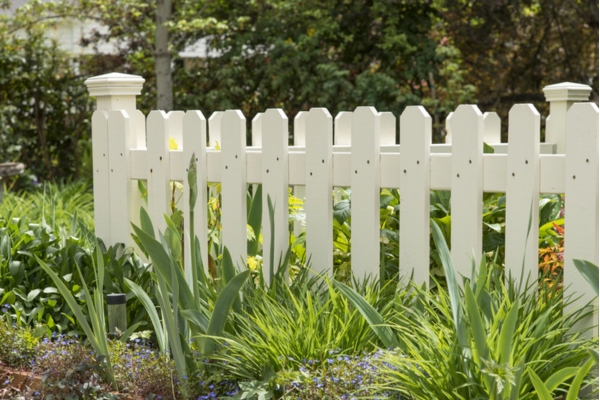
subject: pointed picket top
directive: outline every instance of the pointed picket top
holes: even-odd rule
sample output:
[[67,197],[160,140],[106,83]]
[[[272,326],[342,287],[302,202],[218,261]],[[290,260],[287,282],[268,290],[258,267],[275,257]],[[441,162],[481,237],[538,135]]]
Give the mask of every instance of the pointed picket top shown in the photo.
[[567,115],[566,153],[565,178],[565,213],[567,220],[565,227],[564,260],[564,280],[565,294],[573,294],[576,299],[568,308],[581,308],[592,301],[596,312],[578,325],[596,326],[592,331],[594,335],[598,335],[597,321],[598,317],[598,305],[596,293],[592,287],[583,277],[574,264],[574,259],[584,260],[599,265],[599,202],[598,198],[599,188],[599,113],[598,106],[593,103],[578,103],[571,106]]
[[380,121],[381,130],[380,131],[380,139],[381,145],[392,145],[396,144],[396,119],[393,113],[389,112],[381,112],[380,115],[381,120]]
[[262,145],[262,119],[265,114],[261,112],[256,114],[252,121],[251,142],[252,146],[261,147]]
[[151,111],[147,119],[147,167],[149,172],[148,179],[148,211],[157,234],[166,230],[167,226],[163,216],[169,210],[170,196],[170,166],[169,143],[168,135],[169,129],[169,115],[162,110],[156,111]]
[[376,279],[379,275],[380,238],[379,217],[380,169],[380,115],[374,107],[359,107],[352,113],[351,144],[351,179],[352,201],[351,209],[352,227],[351,235],[352,245],[352,252],[351,256],[352,270],[356,278],[361,280],[370,275]]
[[560,83],[546,86],[543,89],[544,94],[547,102],[556,101],[588,101],[592,88],[588,85],[569,82]]
[[171,111],[167,114],[169,121],[169,129],[168,133],[169,143],[169,148],[171,144],[171,139],[174,141],[178,149],[182,148],[183,139],[183,135],[182,131],[183,127],[183,121],[185,114],[183,111]]
[[307,113],[306,122],[306,165],[305,169],[306,191],[306,200],[304,205],[306,216],[306,243],[307,259],[311,259],[311,270],[318,273],[326,271],[331,274],[333,267],[333,249],[331,245],[333,238],[333,220],[332,199],[333,181],[332,156],[333,118],[326,108],[313,108]]
[[423,106],[407,106],[400,118],[400,136],[401,147],[399,171],[400,179],[400,229],[399,270],[402,277],[411,277],[419,285],[429,285],[429,272],[430,202],[430,153],[432,126],[432,119]]
[[[185,232],[190,232],[190,186],[188,181],[189,173],[189,164],[194,154],[197,165],[196,184],[198,189],[196,203],[194,210],[194,234],[199,238],[203,268],[208,268],[208,250],[207,245],[208,241],[207,228],[207,200],[206,141],[206,119],[200,110],[190,110],[185,113],[182,123],[183,146],[182,150],[183,156],[183,188],[182,208],[184,215]],[[186,234],[184,249],[185,253],[184,260],[184,270],[189,283],[192,284],[192,270],[191,247],[194,242],[191,236]]]
[[449,112],[445,120],[445,126],[446,132],[445,139],[445,143],[450,144],[452,143],[452,132],[451,121],[452,117],[454,114],[454,112]]
[[217,146],[217,143],[220,147],[221,143],[221,123],[222,119],[226,112],[220,111],[215,111],[210,117],[208,123],[208,147],[213,148]]
[[452,134],[452,146],[451,205],[452,213],[451,246],[451,253],[454,265],[459,275],[470,276],[472,258],[475,257],[475,265],[479,265],[482,254],[482,224],[483,166],[483,115],[475,105],[460,105],[452,116],[450,123]]
[[247,230],[246,226],[247,214],[246,205],[247,201],[246,156],[246,119],[240,110],[227,110],[222,116],[220,121],[221,145],[221,169],[222,223],[222,238],[223,246],[229,250],[234,264],[241,268],[241,263],[246,263],[247,255]]
[[540,114],[532,104],[520,104],[512,107],[509,113],[509,130],[507,162],[506,215],[506,247],[505,264],[513,279],[530,279],[537,277],[538,251],[538,240],[537,235],[531,235],[537,228],[539,224],[539,165],[540,133]]
[[306,119],[309,113],[305,111],[300,111],[294,119],[294,123],[293,142],[294,146],[305,146],[306,140]]
[[352,112],[342,111],[337,114],[334,121],[334,145],[351,145],[351,138]]
[[[284,260],[288,245],[288,227],[289,223],[288,214],[288,155],[289,121],[282,109],[268,109],[263,116],[263,132],[262,171],[263,193],[262,203],[263,207],[262,219],[263,233],[263,275],[266,281],[270,283],[270,266],[272,262],[274,270],[278,267],[280,260]],[[271,230],[268,201],[269,197],[274,207],[274,231]],[[272,253],[270,247],[272,241],[274,246]],[[271,260],[271,252],[274,258]]]
[[483,114],[484,126],[484,137],[483,139],[486,144],[494,144],[501,143],[501,120],[499,116],[496,112],[487,112]]

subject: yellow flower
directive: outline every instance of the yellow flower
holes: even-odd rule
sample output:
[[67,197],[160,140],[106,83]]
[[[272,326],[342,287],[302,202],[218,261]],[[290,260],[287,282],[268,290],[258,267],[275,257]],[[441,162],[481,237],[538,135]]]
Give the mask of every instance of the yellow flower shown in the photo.
[[249,256],[247,259],[247,263],[248,267],[251,271],[255,271],[257,269],[258,263],[255,257],[253,256]]
[[169,149],[172,150],[178,150],[178,145],[174,138],[169,138]]

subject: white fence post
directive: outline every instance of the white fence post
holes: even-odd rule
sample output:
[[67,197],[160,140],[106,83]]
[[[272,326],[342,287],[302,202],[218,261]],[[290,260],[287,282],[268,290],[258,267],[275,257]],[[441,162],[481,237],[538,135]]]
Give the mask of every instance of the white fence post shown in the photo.
[[380,255],[380,226],[379,222],[380,188],[380,115],[373,107],[359,107],[352,113],[351,146],[351,194],[351,219],[352,223],[351,238],[352,243],[351,252],[351,264],[354,275],[361,280],[371,274],[374,279],[378,279],[379,275]]
[[430,230],[430,150],[432,131],[432,121],[430,116],[422,106],[407,106],[400,118],[400,140],[401,144],[400,165],[400,244],[399,265],[401,278],[411,277],[419,285],[424,284],[429,287],[429,264],[430,250],[429,246]]
[[[289,242],[288,175],[288,138],[289,134],[288,119],[282,109],[267,109],[262,119],[263,150],[262,155],[262,180],[263,184],[262,213],[263,248],[263,275],[266,282],[270,283],[270,266],[273,265],[273,273],[276,273],[280,262],[284,260],[288,248]],[[271,229],[268,202],[269,197],[274,208],[274,230]],[[273,240],[273,249],[270,245]]]
[[557,143],[557,154],[565,154],[566,146],[565,133],[567,129],[567,113],[572,104],[579,101],[588,101],[592,88],[586,85],[568,82],[564,82],[558,84],[550,85],[543,88],[546,101],[550,103],[550,113],[546,123],[545,143]]
[[131,234],[131,225],[132,203],[130,198],[131,192],[130,143],[130,137],[133,133],[134,120],[124,110],[119,111],[111,111],[108,119],[109,143],[108,149],[109,171],[109,199],[111,215],[110,216],[110,236],[112,244],[117,243],[123,243],[128,247],[133,246],[133,240]]
[[221,149],[222,207],[221,217],[222,221],[222,243],[229,251],[234,264],[241,269],[247,263],[247,212],[246,143],[246,119],[240,110],[229,110],[224,113],[220,124],[222,145]]
[[109,166],[109,146],[108,117],[110,111],[125,110],[128,116],[133,117],[134,122],[130,129],[131,140],[141,141],[140,136],[143,136],[145,122],[136,109],[136,95],[141,94],[141,90],[145,80],[140,76],[115,73],[111,73],[90,78],[85,81],[89,94],[97,99],[97,109],[92,118],[92,138],[94,175],[94,215],[96,236],[100,238],[109,246],[117,243],[111,236],[111,222],[114,218],[111,213],[110,203]]
[[306,218],[306,259],[311,261],[310,268],[317,273],[328,271],[329,275],[333,273],[333,223],[332,196],[333,184],[332,153],[333,119],[326,108],[314,108],[307,113],[306,124],[306,166],[305,170],[306,190],[306,200],[305,204]]
[[[565,205],[564,284],[565,292],[579,298],[570,307],[581,308],[596,297],[595,292],[575,267],[573,259],[582,259],[598,265],[599,261],[599,170],[598,150],[599,142],[599,109],[594,103],[573,104],[567,115],[566,160]],[[597,312],[594,317],[582,322],[586,327],[595,326],[593,335],[598,336]],[[597,311],[597,299],[595,305]]]
[[527,104],[513,106],[509,113],[509,135],[507,161],[506,215],[506,225],[505,232],[506,242],[505,259],[506,273],[514,279],[533,280],[537,279],[538,269],[538,237],[539,215],[539,171],[540,115],[533,105]]
[[[450,123],[453,136],[452,141],[451,210],[452,215],[451,230],[451,254],[454,266],[458,274],[467,277],[471,276],[472,257],[478,267],[482,254],[482,206],[483,184],[483,116],[477,107],[473,105],[460,105],[452,116]],[[459,279],[460,284],[463,280]]]

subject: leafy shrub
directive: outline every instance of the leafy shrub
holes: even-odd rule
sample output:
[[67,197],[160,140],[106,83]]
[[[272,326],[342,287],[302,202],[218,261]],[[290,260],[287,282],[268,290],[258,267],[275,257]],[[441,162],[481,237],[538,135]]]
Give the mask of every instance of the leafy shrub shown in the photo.
[[[92,255],[86,240],[70,236],[66,237],[62,236],[48,226],[28,223],[26,218],[0,219],[0,304],[10,304],[13,321],[19,325],[36,326],[45,333],[58,332],[81,333],[71,311],[65,304],[62,296],[50,278],[41,268],[36,260],[36,256],[46,263],[62,280],[81,304],[86,303],[80,285],[74,277],[78,265],[81,270],[83,279],[92,285],[95,280],[93,270]],[[121,243],[108,249],[101,244],[99,249],[93,250],[102,252],[107,270],[105,277],[105,294],[114,293],[129,293],[123,282],[125,278],[135,279],[147,292],[152,293],[153,284],[146,266],[130,249],[126,251]],[[138,302],[136,296],[128,295],[128,321],[132,324],[139,322],[145,323],[148,315]]]

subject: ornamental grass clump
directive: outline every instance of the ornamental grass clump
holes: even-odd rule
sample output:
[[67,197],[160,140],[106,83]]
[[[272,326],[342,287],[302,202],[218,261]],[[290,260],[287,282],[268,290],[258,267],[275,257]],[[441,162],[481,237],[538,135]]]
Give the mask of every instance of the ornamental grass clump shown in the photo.
[[537,399],[542,387],[546,387],[549,398],[570,392],[570,396],[577,396],[579,389],[587,386],[596,391],[599,383],[591,367],[598,364],[598,338],[586,338],[587,332],[573,329],[579,321],[590,316],[593,307],[572,307],[572,298],[566,298],[556,285],[539,292],[537,283],[521,285],[488,266],[483,258],[478,274],[464,281],[464,290],[457,282],[448,249],[439,229],[434,223],[433,234],[446,272],[448,289],[432,293],[415,286],[416,302],[409,307],[399,307],[390,325],[400,341],[398,348],[383,357],[384,362],[381,372],[387,382],[377,386],[381,389],[421,399]]

